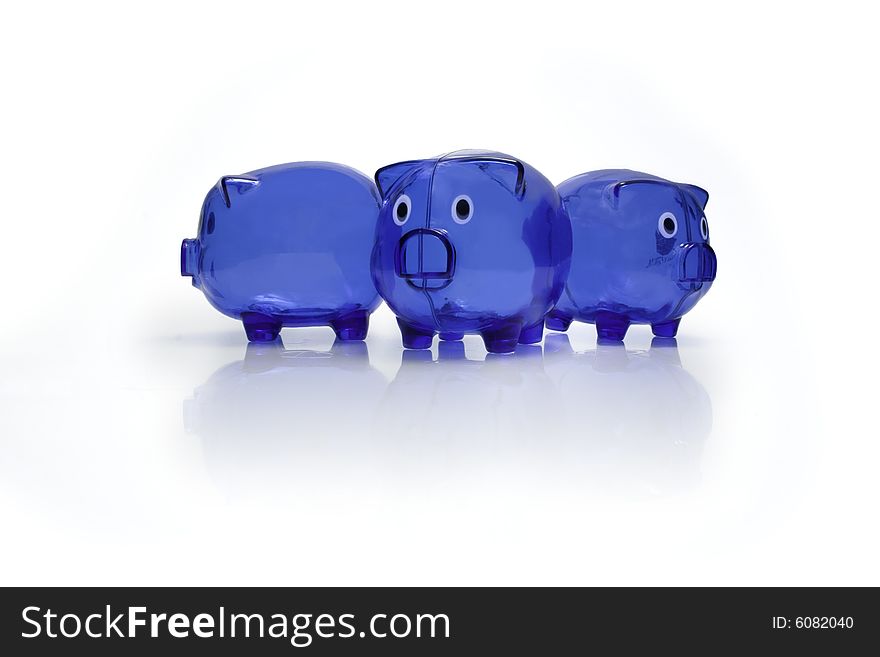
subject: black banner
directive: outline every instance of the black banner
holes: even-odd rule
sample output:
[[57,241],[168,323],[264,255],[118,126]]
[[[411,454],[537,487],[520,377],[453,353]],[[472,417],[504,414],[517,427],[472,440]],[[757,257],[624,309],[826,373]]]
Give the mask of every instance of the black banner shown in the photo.
[[556,655],[600,650],[619,654],[639,650],[661,650],[679,654],[713,654],[721,650],[767,650],[841,655],[877,651],[879,605],[876,589],[806,588],[781,589],[655,588],[580,589],[568,588],[112,588],[3,588],[0,609],[0,650],[7,655],[59,655],[81,650],[90,655],[150,654],[273,655],[414,655],[493,654]]

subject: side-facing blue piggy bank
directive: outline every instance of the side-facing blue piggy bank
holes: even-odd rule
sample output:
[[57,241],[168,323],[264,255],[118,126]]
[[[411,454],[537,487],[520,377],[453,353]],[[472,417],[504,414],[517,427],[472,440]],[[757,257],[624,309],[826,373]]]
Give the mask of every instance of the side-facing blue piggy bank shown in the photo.
[[622,341],[631,323],[650,324],[656,336],[675,337],[681,319],[710,288],[716,275],[716,255],[709,243],[709,227],[704,211],[708,198],[707,191],[693,185],[677,184],[652,175],[626,170],[604,170],[582,174],[564,182],[557,187],[572,224],[573,250],[570,274],[562,297],[545,322],[549,330],[566,331],[573,319],[596,324],[599,338]]
[[269,167],[238,176],[224,176],[207,194],[201,212],[197,239],[184,239],[181,252],[181,273],[202,290],[210,303],[225,315],[242,320],[249,341],[274,341],[283,326],[331,326],[340,340],[363,340],[367,334],[369,315],[381,303],[370,276],[370,256],[380,202],[377,189],[368,177],[344,165],[320,162],[302,162]]
[[371,269],[377,289],[397,316],[405,348],[429,348],[436,332],[445,340],[458,340],[466,333],[480,333],[489,352],[510,353],[518,343],[535,343],[542,339],[544,318],[562,292],[571,257],[571,227],[554,186],[534,168],[511,156],[489,151],[460,151],[435,158],[403,162],[379,169],[375,176],[383,201],[378,220]]

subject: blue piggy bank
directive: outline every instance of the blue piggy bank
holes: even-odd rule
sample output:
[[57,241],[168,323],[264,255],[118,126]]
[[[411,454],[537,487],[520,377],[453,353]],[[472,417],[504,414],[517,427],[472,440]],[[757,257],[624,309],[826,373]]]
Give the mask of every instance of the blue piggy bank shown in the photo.
[[480,333],[489,353],[511,353],[518,343],[535,343],[542,339],[544,318],[562,292],[571,257],[571,227],[554,186],[534,168],[511,156],[489,151],[460,151],[435,158],[403,162],[378,169],[375,178],[383,200],[378,220],[371,269],[376,288],[397,316],[405,348],[429,348],[436,332],[444,340],[460,340],[465,333]]
[[340,340],[363,340],[367,334],[369,315],[381,303],[368,270],[379,205],[378,191],[372,181],[360,172],[338,164],[318,162],[300,162],[270,167],[239,176],[224,176],[207,194],[201,212],[197,239],[184,239],[181,251],[181,274],[192,277],[192,282],[220,312],[242,321],[249,341],[274,341],[283,326],[331,326]]
[[704,211],[708,198],[707,191],[693,185],[677,184],[652,175],[626,170],[604,170],[582,174],[559,184],[558,190],[571,221],[573,234],[573,253],[570,273],[564,293],[545,321],[549,330],[566,331],[573,319],[596,324],[600,339],[619,341],[623,339],[630,324],[650,324],[655,335],[661,337],[675,337],[681,319],[708,291],[716,275],[716,255],[709,243],[709,227]]

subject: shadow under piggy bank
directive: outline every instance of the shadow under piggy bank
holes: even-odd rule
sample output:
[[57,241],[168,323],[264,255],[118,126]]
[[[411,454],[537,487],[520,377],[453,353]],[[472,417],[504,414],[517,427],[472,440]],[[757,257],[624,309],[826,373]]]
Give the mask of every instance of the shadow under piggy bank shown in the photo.
[[503,464],[541,446],[546,427],[547,409],[555,405],[556,395],[552,382],[544,371],[540,345],[518,345],[514,355],[488,354],[484,360],[467,359],[463,342],[440,341],[436,361],[429,351],[407,350],[403,352],[401,365],[377,411],[374,427],[374,439],[383,445],[389,464],[399,476],[420,478],[443,472],[456,477]]
[[363,460],[364,440],[372,415],[388,382],[370,363],[367,345],[362,342],[335,342],[330,350],[286,349],[279,339],[270,343],[252,343],[247,346],[245,359],[222,366],[184,402],[184,423],[186,430],[199,436],[210,474],[223,489],[232,492],[276,487],[289,488],[292,483],[305,484],[315,475],[344,478],[353,468],[360,468]]
[[[712,411],[710,397],[704,388],[682,365],[676,341],[672,338],[654,338],[650,350],[627,350],[622,343],[598,344],[594,350],[574,352],[566,334],[547,335],[545,343],[545,368],[559,392],[559,404],[556,410],[570,439],[587,444],[590,448],[580,454],[589,462],[591,472],[607,488],[624,487],[632,491],[644,489],[652,493],[667,493],[692,487],[699,479],[702,448],[712,428]],[[572,456],[581,450],[570,449]]]
[[422,487],[488,486],[540,490],[561,486],[573,493],[585,489],[657,494],[690,487],[698,478],[702,445],[711,430],[711,403],[705,390],[681,365],[676,345],[660,346],[659,341],[648,351],[629,351],[621,344],[580,353],[573,351],[566,335],[547,336],[543,352],[540,346],[519,346],[514,356],[488,356],[485,361],[467,360],[462,343],[440,343],[436,361],[429,352],[406,351],[400,368],[379,407],[374,428],[375,442],[388,444],[384,451],[387,466],[395,471],[396,477]]

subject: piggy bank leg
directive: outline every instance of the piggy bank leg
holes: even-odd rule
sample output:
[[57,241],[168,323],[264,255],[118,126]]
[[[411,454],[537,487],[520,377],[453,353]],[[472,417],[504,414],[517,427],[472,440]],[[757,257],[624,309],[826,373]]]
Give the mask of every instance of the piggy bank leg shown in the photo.
[[430,349],[435,332],[432,330],[426,330],[410,324],[398,318],[398,323],[402,336],[403,346],[408,349]]
[[530,326],[523,327],[520,333],[518,340],[519,344],[534,344],[540,342],[543,337],[544,320],[542,319],[541,321]]
[[651,324],[654,336],[665,338],[674,338],[677,333],[681,319],[681,317],[667,322]]
[[498,324],[480,332],[486,348],[489,353],[498,353],[505,354],[514,352],[521,333],[522,327],[519,322],[508,322],[510,323]]
[[333,321],[329,324],[336,334],[337,340],[344,341],[364,340],[367,335],[369,323],[369,314],[365,311],[359,311],[359,312],[348,314]]
[[546,317],[545,322],[546,328],[549,330],[564,332],[568,330],[573,318],[556,310],[551,310]]
[[278,336],[282,328],[282,324],[279,320],[261,313],[251,312],[243,312],[241,316],[248,339],[254,342],[270,342],[275,340]]
[[438,360],[466,360],[465,344],[460,340],[456,341],[441,341],[438,345]]
[[616,341],[623,341],[630,324],[629,318],[616,313],[604,312],[600,312],[596,314],[595,320],[598,336],[600,340]]
[[463,339],[464,335],[463,333],[456,332],[442,331],[439,335],[440,340],[445,341],[458,341]]

